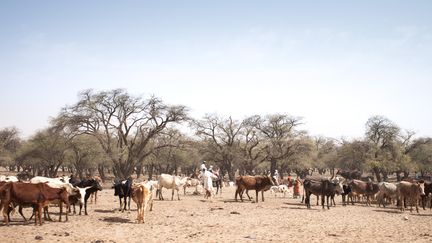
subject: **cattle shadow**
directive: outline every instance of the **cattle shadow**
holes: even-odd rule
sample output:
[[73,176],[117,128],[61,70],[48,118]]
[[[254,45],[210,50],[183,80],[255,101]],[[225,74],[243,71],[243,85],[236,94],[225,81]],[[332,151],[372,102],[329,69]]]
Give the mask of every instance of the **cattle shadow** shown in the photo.
[[101,213],[115,213],[117,211],[121,211],[117,209],[110,210],[96,209],[95,208],[94,212]]
[[297,202],[299,203],[293,202],[285,202],[283,203],[287,205],[302,206],[306,206],[306,204],[305,203]]
[[378,212],[393,214],[403,214],[403,212],[397,209],[374,209],[371,211]]
[[432,213],[426,214],[421,213],[421,210],[420,213],[414,213],[414,212],[409,214],[412,216],[425,217],[432,217]]
[[132,222],[128,219],[126,219],[118,217],[104,217],[106,218],[102,218],[101,220],[106,222],[115,223],[130,223]]

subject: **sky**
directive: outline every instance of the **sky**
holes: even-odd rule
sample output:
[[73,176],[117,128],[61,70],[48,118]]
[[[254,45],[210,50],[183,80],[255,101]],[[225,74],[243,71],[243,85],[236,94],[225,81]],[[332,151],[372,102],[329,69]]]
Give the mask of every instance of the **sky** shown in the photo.
[[402,128],[416,132],[418,136],[432,136],[432,1],[404,1],[392,0],[370,1],[260,1],[247,0],[195,1],[101,1],[30,1],[2,0],[0,6],[0,129],[14,126],[20,130],[21,136],[28,137],[49,126],[49,120],[57,115],[63,107],[77,103],[79,91],[90,89],[97,91],[123,88],[133,95],[148,97],[154,94],[168,104],[189,106],[191,116],[198,119],[209,113],[241,120],[249,115],[286,114],[303,118],[303,128],[312,135],[339,138],[359,138],[364,135],[366,122],[371,116],[380,115],[389,119]]

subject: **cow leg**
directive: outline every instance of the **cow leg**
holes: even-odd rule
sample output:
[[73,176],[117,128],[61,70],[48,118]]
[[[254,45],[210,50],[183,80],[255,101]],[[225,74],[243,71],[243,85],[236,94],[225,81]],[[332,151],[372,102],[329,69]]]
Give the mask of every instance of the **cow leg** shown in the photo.
[[262,195],[262,202],[264,202],[264,190],[261,191]]
[[129,212],[130,210],[131,196],[129,196],[128,207]]
[[84,202],[85,215],[88,215],[87,210],[87,202],[90,196],[91,195],[86,193],[85,195]]
[[246,188],[246,194],[248,197],[251,202],[251,198],[249,194],[248,195],[248,190]]
[[126,194],[123,198],[124,204],[122,211],[122,212],[126,211],[127,203],[127,198]]
[[[321,199],[322,209],[326,208],[325,207],[325,200],[326,196],[322,195],[321,194]],[[317,204],[318,202],[318,195],[317,197]]]
[[[179,190],[177,189],[176,188],[178,199],[179,201],[180,199],[179,194]],[[173,191],[174,193],[174,190]]]
[[18,208],[19,213],[23,218],[26,223],[27,220],[24,215],[22,209],[23,211],[23,207],[21,206],[19,206],[19,210]]
[[8,207],[9,203],[8,201],[7,203],[3,201],[2,204],[3,209],[3,213],[4,221],[6,225],[9,225],[9,218],[8,211],[4,209],[6,209]]
[[172,200],[173,202],[174,192],[174,187],[172,190]]
[[259,191],[257,189],[256,191],[256,201],[258,204],[258,195]]
[[330,209],[329,202],[329,198],[331,197],[327,195],[326,197],[327,205],[327,209]]
[[[318,207],[319,203],[319,195],[316,196],[317,198],[316,204]],[[322,201],[323,203],[323,198]]]

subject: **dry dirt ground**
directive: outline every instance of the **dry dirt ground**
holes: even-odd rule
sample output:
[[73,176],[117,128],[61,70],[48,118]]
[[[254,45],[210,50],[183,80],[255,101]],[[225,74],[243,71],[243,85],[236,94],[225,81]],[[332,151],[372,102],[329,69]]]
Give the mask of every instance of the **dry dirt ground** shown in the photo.
[[[137,213],[135,204],[131,202],[131,211],[118,212],[119,201],[113,194],[113,189],[105,189],[99,193],[97,204],[89,204],[89,216],[71,215],[68,222],[47,222],[42,226],[34,226],[34,221],[25,223],[18,214],[14,214],[11,226],[0,225],[1,242],[129,242],[272,242],[432,242],[432,213],[428,208],[425,212],[422,208],[419,213],[401,212],[394,208],[382,208],[359,205],[344,207],[340,205],[340,197],[336,200],[338,205],[328,210],[322,210],[320,206],[314,206],[308,210],[299,200],[273,196],[269,192],[265,192],[265,202],[253,203],[249,201],[237,202],[233,201],[235,189],[225,187],[221,196],[217,196],[211,200],[206,200],[200,195],[192,195],[193,189],[189,189],[186,196],[180,193],[181,201],[171,201],[171,192],[164,188],[165,201],[154,200],[153,212],[146,212],[144,225],[135,223]],[[58,219],[57,208],[51,208],[53,218]],[[24,212],[27,216],[32,213],[28,209]],[[256,194],[251,191],[251,196]]]

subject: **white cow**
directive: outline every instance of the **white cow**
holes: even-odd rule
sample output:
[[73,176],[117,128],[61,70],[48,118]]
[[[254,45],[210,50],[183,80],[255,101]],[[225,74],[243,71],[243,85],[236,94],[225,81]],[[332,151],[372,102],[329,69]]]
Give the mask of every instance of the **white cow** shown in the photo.
[[289,193],[289,189],[288,189],[287,185],[282,185],[284,184],[277,186],[273,186],[270,188],[270,192],[276,196],[277,193],[283,193],[283,197],[286,197],[286,194]]
[[198,193],[198,186],[201,185],[201,181],[198,179],[192,178],[188,178],[184,186],[183,185],[184,191],[184,195],[186,195],[186,188],[189,187],[195,187],[195,193]]
[[0,176],[0,181],[11,182],[17,182],[19,181],[17,177],[15,176]]
[[160,200],[164,200],[162,193],[162,188],[172,189],[172,199],[173,201],[174,194],[174,190],[178,191],[177,192],[178,200],[180,200],[178,192],[180,188],[181,188],[186,184],[187,178],[188,177],[180,178],[179,176],[175,176],[167,174],[161,174],[158,180],[158,191],[156,194],[160,193],[159,194],[159,198]]
[[68,182],[64,182],[65,178],[61,177],[55,178],[51,178],[39,176],[35,176],[37,177],[33,177],[30,181],[30,183],[36,184],[39,183],[47,183],[48,185],[49,186],[55,188],[65,188],[69,195],[75,195],[79,193],[79,190],[71,184]]
[[398,183],[395,184],[387,182],[381,182],[377,185],[379,185],[379,191],[377,195],[378,206],[379,206],[383,205],[385,208],[385,204],[384,200],[391,200],[396,201],[397,199],[397,185]]

